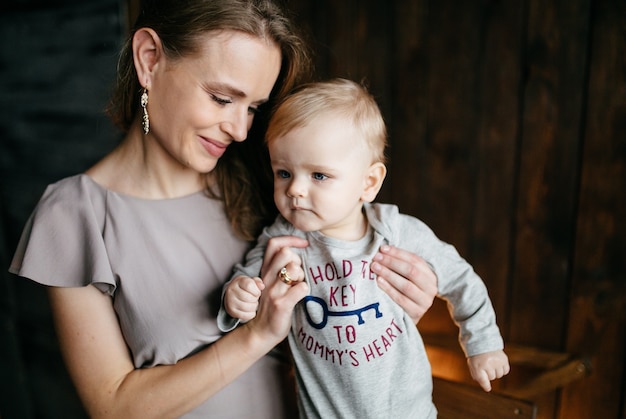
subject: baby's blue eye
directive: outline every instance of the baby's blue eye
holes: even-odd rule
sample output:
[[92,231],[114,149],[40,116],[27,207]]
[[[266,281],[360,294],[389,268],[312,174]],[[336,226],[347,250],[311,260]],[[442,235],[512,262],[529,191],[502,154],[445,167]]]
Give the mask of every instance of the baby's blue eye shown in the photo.
[[276,172],[276,176],[280,178],[286,179],[290,177],[290,173],[284,170],[279,170]]
[[329,177],[322,173],[313,173],[313,178],[318,181],[322,181],[328,178]]

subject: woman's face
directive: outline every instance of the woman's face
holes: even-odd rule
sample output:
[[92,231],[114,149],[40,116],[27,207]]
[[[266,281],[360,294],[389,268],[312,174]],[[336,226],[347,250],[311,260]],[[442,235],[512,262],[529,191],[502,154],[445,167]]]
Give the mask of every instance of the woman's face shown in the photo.
[[251,126],[255,113],[260,105],[267,101],[280,71],[281,53],[277,46],[263,39],[232,31],[210,32],[201,42],[200,52],[196,55],[176,60],[161,59],[155,67],[149,92],[148,112],[150,119],[150,134],[145,143],[164,164],[204,173],[212,171],[230,143],[244,141]]

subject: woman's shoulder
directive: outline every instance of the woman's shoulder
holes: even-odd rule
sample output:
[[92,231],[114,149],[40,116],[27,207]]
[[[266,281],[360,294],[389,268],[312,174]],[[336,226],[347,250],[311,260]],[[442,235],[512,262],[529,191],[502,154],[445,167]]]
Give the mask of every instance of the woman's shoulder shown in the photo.
[[48,185],[44,194],[44,196],[51,195],[58,198],[69,197],[78,197],[86,195],[101,195],[105,194],[106,190],[85,173],[82,173],[64,178]]
[[106,211],[107,191],[85,174],[78,174],[60,180],[47,186],[33,213],[32,218],[49,222],[74,224],[88,220],[103,220]]
[[60,180],[47,186],[37,206],[36,211],[45,211],[49,209],[54,208],[71,212],[75,212],[85,207],[94,208],[103,208],[106,197],[106,190],[95,182],[87,174],[77,174]]
[[[81,286],[88,285],[87,278],[103,278],[106,274],[95,275],[94,270],[106,267],[106,252],[101,244],[101,233],[104,223],[106,191],[101,188],[86,175],[75,175],[58,181],[48,186],[25,226],[9,270],[16,274],[46,285],[63,286]],[[85,258],[86,253],[91,256]]]

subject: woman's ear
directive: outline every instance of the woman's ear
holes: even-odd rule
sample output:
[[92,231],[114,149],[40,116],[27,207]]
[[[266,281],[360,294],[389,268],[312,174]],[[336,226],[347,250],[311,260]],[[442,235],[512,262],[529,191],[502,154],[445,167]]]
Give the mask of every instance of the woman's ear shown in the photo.
[[364,190],[361,196],[361,200],[364,202],[372,202],[376,197],[382,185],[386,175],[386,166],[381,162],[376,162],[369,167],[366,174],[364,181]]
[[160,39],[154,30],[147,28],[141,28],[133,34],[132,47],[134,63],[140,85],[149,90],[151,86],[153,73],[158,64],[162,54],[162,47]]

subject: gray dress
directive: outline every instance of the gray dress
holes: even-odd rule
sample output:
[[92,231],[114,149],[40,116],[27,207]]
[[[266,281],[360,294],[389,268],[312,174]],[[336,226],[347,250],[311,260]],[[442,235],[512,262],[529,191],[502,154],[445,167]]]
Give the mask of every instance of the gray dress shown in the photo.
[[[48,286],[80,287],[92,284],[111,297],[124,336],[136,368],[173,364],[214,342],[222,336],[216,324],[222,285],[231,273],[232,266],[243,258],[249,243],[236,239],[225,216],[221,202],[209,198],[202,192],[175,199],[147,200],[108,191],[83,174],[67,178],[49,186],[27,223],[10,268],[11,272]],[[290,416],[284,411],[284,391],[285,363],[272,356],[265,356],[239,378],[185,417],[238,418],[277,418]]]

